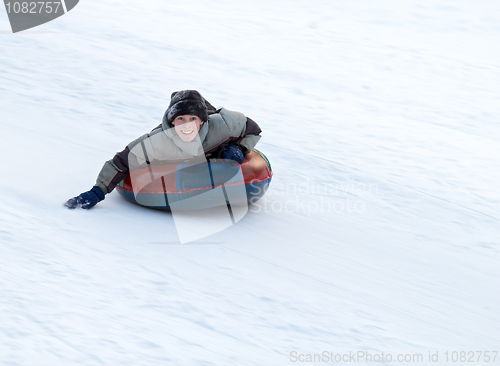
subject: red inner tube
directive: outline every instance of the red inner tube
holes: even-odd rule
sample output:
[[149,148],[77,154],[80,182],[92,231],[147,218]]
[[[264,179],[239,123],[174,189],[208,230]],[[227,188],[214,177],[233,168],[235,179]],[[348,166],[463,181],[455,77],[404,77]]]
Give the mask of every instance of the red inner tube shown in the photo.
[[[176,186],[176,181],[175,176],[178,168],[178,164],[168,164],[166,165],[151,165],[146,169],[132,171],[117,187],[117,189],[128,192],[134,192],[132,185],[132,177],[134,180],[134,184],[143,186],[141,193],[159,194],[180,192]],[[257,150],[253,150],[246,157],[244,162],[239,165],[245,182],[240,184],[248,184],[261,182],[270,179],[273,174],[267,158]],[[212,187],[200,187],[194,189],[204,189]],[[153,174],[153,181],[150,175]]]

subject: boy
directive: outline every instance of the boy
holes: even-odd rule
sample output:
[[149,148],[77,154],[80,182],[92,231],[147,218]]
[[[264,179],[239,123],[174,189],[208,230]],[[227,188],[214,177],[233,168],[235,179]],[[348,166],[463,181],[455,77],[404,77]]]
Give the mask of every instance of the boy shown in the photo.
[[153,161],[168,161],[173,163],[194,162],[205,162],[211,158],[231,159],[239,163],[243,162],[245,157],[254,147],[260,139],[261,128],[254,121],[240,113],[221,108],[217,110],[195,90],[185,90],[172,93],[170,104],[163,117],[162,123],[148,134],[143,135],[129,144],[123,151],[116,154],[113,159],[106,162],[98,176],[95,186],[90,190],[68,200],[64,206],[72,209],[79,207],[86,209],[92,208],[114,189],[116,185],[128,175],[131,169],[138,167],[143,167]]

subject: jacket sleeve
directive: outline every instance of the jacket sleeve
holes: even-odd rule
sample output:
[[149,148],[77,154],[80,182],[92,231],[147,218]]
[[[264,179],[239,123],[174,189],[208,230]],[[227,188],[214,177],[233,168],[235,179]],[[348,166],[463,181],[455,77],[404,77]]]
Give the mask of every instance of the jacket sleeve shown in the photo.
[[246,128],[243,137],[239,143],[240,145],[244,147],[246,151],[243,151],[245,156],[252,150],[260,139],[261,138],[260,134],[262,131],[256,122],[251,119],[247,117]]
[[227,126],[228,130],[221,134],[229,137],[228,138],[220,142],[209,150],[204,152],[208,159],[215,158],[220,158],[229,145],[235,145],[239,147],[245,156],[250,153],[260,139],[261,130],[257,123],[241,113],[220,108],[216,111],[218,115],[214,119],[214,131],[215,135],[221,132],[216,129],[217,126]]
[[106,194],[110,193],[114,189],[118,183],[126,177],[129,172],[129,158],[130,150],[128,145],[123,151],[119,152],[115,155],[113,159],[106,161],[99,174],[96,181],[96,185]]

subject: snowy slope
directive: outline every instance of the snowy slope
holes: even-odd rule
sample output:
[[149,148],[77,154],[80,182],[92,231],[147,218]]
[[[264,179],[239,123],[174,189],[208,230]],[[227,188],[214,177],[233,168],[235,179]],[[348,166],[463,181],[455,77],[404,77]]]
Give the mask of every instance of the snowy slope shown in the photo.
[[[3,171],[0,186],[0,365],[274,365],[303,364],[292,356],[332,352],[339,355],[360,352],[392,354],[393,362],[363,362],[369,364],[416,364],[396,361],[397,355],[422,354],[426,365],[429,353],[439,352],[439,364],[446,364],[445,351],[500,351],[499,259],[500,215],[500,98],[499,3],[495,1],[323,1],[181,2],[99,1],[87,0],[63,17],[29,31],[12,35],[5,12],[0,11],[0,124]],[[196,88],[213,104],[242,112],[259,122],[264,131],[259,147],[270,159],[276,175],[264,200],[252,207],[244,219],[228,229],[197,242],[180,246],[172,215],[131,205],[114,192],[90,212],[64,210],[65,200],[91,187],[103,163],[129,142],[159,124],[173,90]],[[482,358],[475,354],[474,365],[494,365]]]

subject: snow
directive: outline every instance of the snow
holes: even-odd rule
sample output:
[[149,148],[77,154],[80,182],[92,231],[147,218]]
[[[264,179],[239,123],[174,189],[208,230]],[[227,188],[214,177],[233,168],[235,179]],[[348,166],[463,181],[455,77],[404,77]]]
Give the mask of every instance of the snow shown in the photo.
[[[5,365],[275,365],[304,364],[291,356],[331,352],[342,354],[361,351],[376,354],[423,354],[423,364],[430,364],[428,354],[439,352],[439,364],[458,364],[445,359],[445,351],[499,351],[500,331],[499,265],[500,209],[500,98],[499,3],[494,0],[469,1],[461,0],[305,2],[283,0],[242,2],[189,0],[185,2],[86,0],[64,16],[31,30],[12,35],[6,13],[0,10],[0,110],[3,172],[0,182],[0,364]],[[65,200],[91,188],[103,163],[128,143],[160,124],[172,91],[197,88],[212,105],[240,111],[257,121],[265,132],[257,147],[269,157],[275,174],[267,195],[238,223],[205,239],[181,246],[172,215],[132,205],[114,192],[91,211],[64,209]],[[418,362],[366,362],[370,364],[413,364]],[[477,365],[493,365],[481,357]]]

